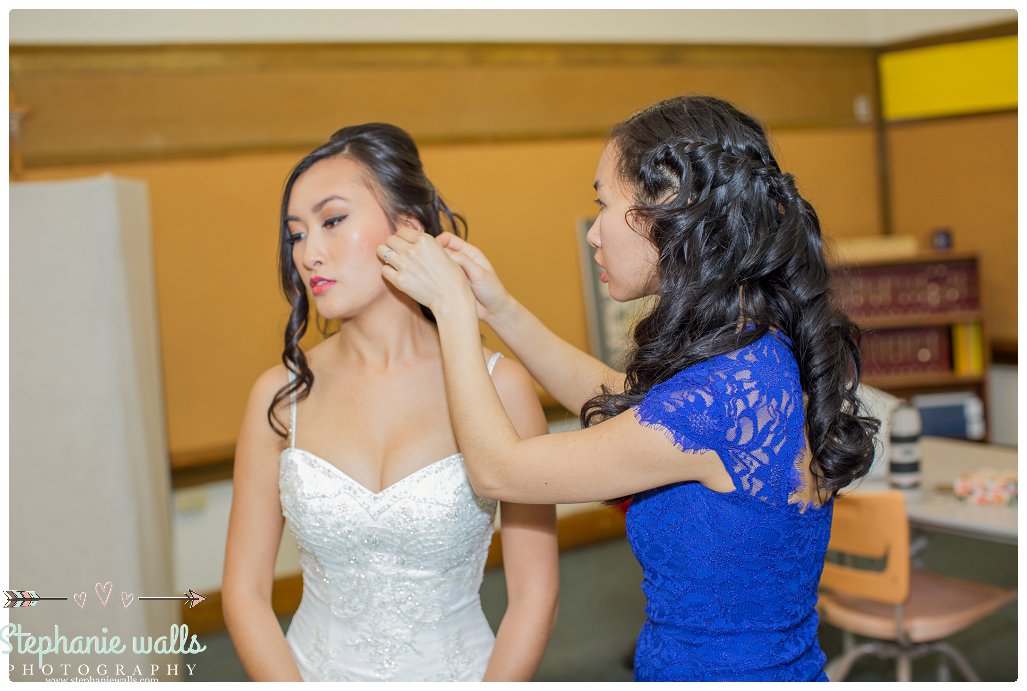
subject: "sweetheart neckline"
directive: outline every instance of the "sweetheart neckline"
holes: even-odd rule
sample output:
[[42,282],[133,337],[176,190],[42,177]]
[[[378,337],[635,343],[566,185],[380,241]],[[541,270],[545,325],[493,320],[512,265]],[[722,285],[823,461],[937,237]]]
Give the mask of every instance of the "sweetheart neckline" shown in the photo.
[[296,451],[323,464],[336,474],[375,498],[381,497],[408,480],[430,469],[454,458],[462,458],[462,454],[457,452],[432,462],[412,472],[377,492],[371,490],[338,467],[322,457],[308,450],[294,446],[285,448],[282,452]]

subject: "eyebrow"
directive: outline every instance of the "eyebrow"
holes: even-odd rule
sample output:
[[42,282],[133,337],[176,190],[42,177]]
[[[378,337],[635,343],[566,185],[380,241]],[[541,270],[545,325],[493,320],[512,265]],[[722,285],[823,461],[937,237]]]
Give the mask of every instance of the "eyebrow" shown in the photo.
[[[329,201],[336,200],[344,202],[349,201],[345,198],[338,195],[331,195],[316,203],[312,208],[312,213],[319,213]],[[297,216],[291,215],[287,215],[285,221],[297,221],[301,220]]]

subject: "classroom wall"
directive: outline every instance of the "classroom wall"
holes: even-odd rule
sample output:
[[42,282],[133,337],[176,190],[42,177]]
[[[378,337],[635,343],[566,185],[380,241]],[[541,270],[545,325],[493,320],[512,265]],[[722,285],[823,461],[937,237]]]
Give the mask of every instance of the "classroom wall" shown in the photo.
[[[231,448],[249,390],[258,374],[278,361],[288,308],[277,287],[277,218],[280,190],[289,169],[305,151],[296,152],[29,169],[24,178],[34,180],[90,176],[104,171],[145,181],[149,187],[170,450],[173,456],[185,457],[211,449]],[[588,138],[535,142],[438,144],[421,147],[426,169],[452,207],[467,215],[471,239],[486,251],[513,293],[561,336],[579,347],[588,348],[575,233],[577,219],[594,214],[592,182],[604,139]],[[777,131],[773,136],[783,167],[795,174],[801,188],[822,215],[827,234],[837,236],[879,233],[879,206],[873,133],[869,127]],[[486,330],[486,344],[497,349],[501,344]]]
[[929,247],[932,231],[942,227],[951,229],[955,249],[978,252],[986,330],[990,339],[1016,342],[1017,336],[1017,315],[1018,237],[1017,112],[1006,112],[887,125],[886,134],[892,205],[891,224],[894,232],[917,236],[922,247]]
[[[332,121],[291,119],[288,128],[277,127],[265,109],[241,108],[259,114],[243,127],[205,121],[221,111],[193,111],[177,149],[144,129],[155,121],[125,112],[133,131],[118,130],[94,150],[87,131],[66,129],[93,118],[101,123],[107,114],[46,111],[54,132],[63,133],[65,149],[46,147],[57,140],[42,134],[29,152],[24,180],[91,176],[103,172],[144,180],[149,186],[170,450],[178,459],[231,450],[246,397],[255,376],[278,360],[286,307],[276,285],[276,223],[281,185],[291,165],[315,142],[293,136],[329,132],[350,110],[320,104]],[[594,213],[590,186],[603,139],[600,132],[639,104],[604,92],[600,117],[590,100],[563,109],[532,137],[524,121],[507,121],[505,137],[479,136],[474,140],[451,136],[462,122],[446,122],[434,111],[439,130],[421,147],[427,170],[451,205],[469,217],[472,239],[488,253],[513,291],[560,335],[582,348],[587,342],[574,232],[577,219]],[[771,133],[783,169],[795,174],[801,191],[816,206],[828,238],[881,234],[880,163],[874,125],[852,117],[852,93],[836,88],[843,81],[854,89],[872,81],[870,68],[854,71],[852,54],[808,85],[773,77],[774,61],[801,72],[795,59],[741,51],[725,59],[699,46],[691,49],[692,77],[666,76],[676,92],[720,85],[773,121]],[[991,333],[1015,337],[1015,189],[1015,112],[957,120],[887,125],[893,229],[926,238],[937,223],[953,227],[958,249],[980,249],[986,268],[985,296]],[[223,481],[177,491],[174,528],[177,586],[218,589],[232,484]],[[993,368],[990,381],[995,441],[1015,444],[1016,368]],[[179,56],[146,66],[165,84],[178,84],[175,100],[186,105],[218,89],[167,77],[184,66]],[[55,62],[37,64],[32,75],[14,73],[25,55],[13,51],[12,81],[53,78],[31,95],[66,96]],[[115,109],[119,98],[146,105],[129,78],[114,74],[103,80],[101,104]],[[633,61],[636,69],[618,72],[621,82],[645,71],[645,61],[661,56],[625,50],[609,60]],[[275,572],[280,576],[297,572],[296,554],[286,538]],[[291,78],[298,47],[279,60],[280,79]],[[87,81],[110,67],[107,55],[80,74]],[[214,58],[185,68],[207,76],[221,64]],[[248,136],[264,132],[277,150],[262,149]],[[559,66],[569,76],[604,67],[593,65]],[[71,165],[73,157],[110,155],[109,161]],[[553,122],[583,122],[578,131],[558,131]],[[422,72],[406,63],[402,68],[411,82]],[[419,98],[394,105],[415,113]],[[494,348],[500,345],[486,330],[486,343]],[[323,68],[337,58],[323,53]],[[236,136],[229,147],[220,136]]]

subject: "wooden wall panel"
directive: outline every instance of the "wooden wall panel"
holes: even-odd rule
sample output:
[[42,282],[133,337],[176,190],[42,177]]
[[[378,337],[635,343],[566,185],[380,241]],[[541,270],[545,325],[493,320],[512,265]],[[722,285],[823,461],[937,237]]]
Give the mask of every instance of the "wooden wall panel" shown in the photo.
[[822,229],[826,237],[846,237],[881,234],[881,199],[879,184],[879,167],[874,129],[868,127],[847,127],[818,129],[786,130],[770,134],[782,170],[794,174],[800,192],[815,208],[820,218]]
[[[735,101],[774,128],[781,161],[819,211],[828,234],[847,235],[880,232],[873,124],[856,123],[854,102],[861,98],[874,113],[874,52],[859,48],[701,46],[473,45],[56,47],[11,48],[11,92],[30,110],[19,141],[27,180],[111,173],[145,180],[150,188],[170,449],[181,466],[230,455],[247,394],[257,374],[278,361],[286,308],[276,286],[276,216],[282,182],[293,162],[339,126],[380,118],[404,126],[418,139],[429,174],[453,206],[469,217],[472,240],[486,250],[516,295],[567,340],[583,348],[587,343],[575,234],[576,220],[594,213],[591,183],[607,129],[637,108],[664,97],[687,92],[710,92]],[[498,339],[486,331],[486,343],[499,348]]]
[[[27,179],[48,179],[94,175],[103,172],[146,180],[150,190],[154,249],[170,448],[182,466],[230,453],[248,392],[258,374],[278,361],[287,307],[276,286],[276,219],[280,190],[287,172],[305,151],[292,152],[32,169]],[[514,293],[560,335],[582,349],[588,346],[574,232],[577,218],[594,214],[592,182],[603,138],[527,142],[440,144],[421,146],[426,169],[452,207],[468,215],[471,240],[485,249]],[[775,138],[782,165],[793,173],[831,231],[837,234],[873,232],[869,227],[877,213],[873,203],[875,184],[871,136],[865,127],[852,129],[780,132]],[[487,345],[500,348],[500,342],[486,331]]]
[[422,142],[602,136],[614,122],[647,103],[684,92],[709,92],[731,99],[777,128],[856,124],[854,101],[863,99],[874,113],[874,52],[863,48],[697,46],[457,45],[308,46],[68,47],[13,47],[10,59],[10,88],[33,112],[25,124],[20,148],[28,166],[312,147],[343,122],[386,120],[405,126]]
[[987,330],[992,339],[1009,341],[1017,339],[1017,242],[1017,125],[1018,115],[1010,113],[888,125],[886,130],[891,176],[892,224],[896,232],[918,236],[923,247],[929,247],[931,231],[939,227],[952,228],[955,249],[974,251],[980,254],[981,277]]

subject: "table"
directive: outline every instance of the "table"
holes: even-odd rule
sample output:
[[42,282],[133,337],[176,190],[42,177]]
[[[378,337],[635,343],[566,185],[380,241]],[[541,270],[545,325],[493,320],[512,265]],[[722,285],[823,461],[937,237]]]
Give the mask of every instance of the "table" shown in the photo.
[[[920,442],[921,454],[921,488],[914,492],[904,492],[911,528],[927,531],[948,533],[1012,545],[1017,545],[1017,506],[979,506],[962,503],[952,494],[952,483],[962,473],[986,468],[1004,472],[1017,472],[1017,450],[1013,448],[945,438],[922,437]],[[858,482],[842,493],[875,492],[890,490],[886,481],[867,480]]]

